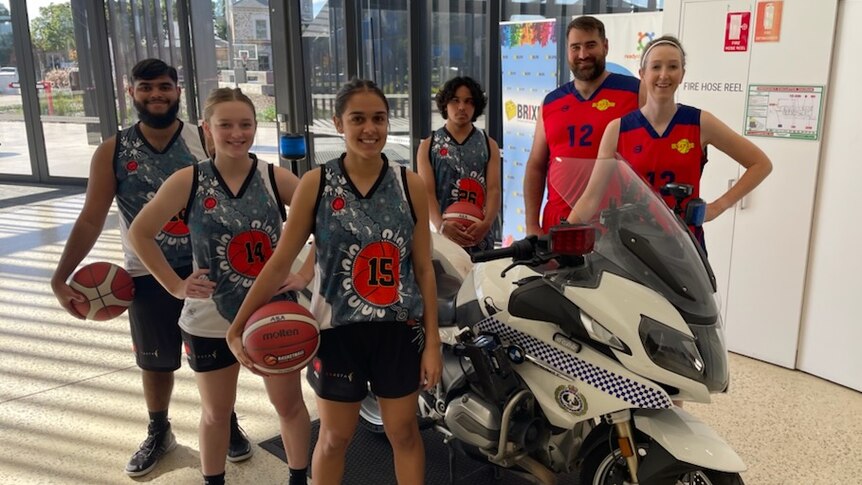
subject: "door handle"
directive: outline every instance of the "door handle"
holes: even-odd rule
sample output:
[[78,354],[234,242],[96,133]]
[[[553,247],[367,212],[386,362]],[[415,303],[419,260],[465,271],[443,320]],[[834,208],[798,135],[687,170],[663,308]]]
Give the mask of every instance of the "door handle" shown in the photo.
[[[744,197],[740,199],[739,204],[739,209],[743,211],[746,207],[746,198],[748,197]],[[738,179],[732,178],[728,180],[727,190],[729,190],[734,186]]]

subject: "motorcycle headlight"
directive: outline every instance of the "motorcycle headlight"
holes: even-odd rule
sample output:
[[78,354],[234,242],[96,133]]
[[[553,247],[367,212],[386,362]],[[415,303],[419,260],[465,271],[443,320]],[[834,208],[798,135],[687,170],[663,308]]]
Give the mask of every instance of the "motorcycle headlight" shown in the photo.
[[670,371],[701,382],[704,380],[704,362],[693,338],[646,316],[642,316],[639,328],[639,334],[647,354],[654,363],[661,367]]
[[631,352],[627,346],[616,336],[584,312],[581,312],[581,318],[583,325],[591,339],[595,341],[603,344],[620,351],[630,354]]

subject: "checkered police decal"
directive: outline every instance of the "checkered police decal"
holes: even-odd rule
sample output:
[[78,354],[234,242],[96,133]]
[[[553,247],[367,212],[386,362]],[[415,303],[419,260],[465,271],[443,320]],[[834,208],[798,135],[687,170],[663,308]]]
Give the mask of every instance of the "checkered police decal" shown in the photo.
[[672,403],[668,396],[661,390],[649,387],[584,361],[573,355],[564,352],[542,342],[534,337],[507,326],[493,318],[488,318],[476,324],[480,331],[497,333],[502,339],[512,344],[520,345],[530,355],[557,370],[563,374],[587,383],[604,392],[627,402],[638,408],[657,409],[671,408]]

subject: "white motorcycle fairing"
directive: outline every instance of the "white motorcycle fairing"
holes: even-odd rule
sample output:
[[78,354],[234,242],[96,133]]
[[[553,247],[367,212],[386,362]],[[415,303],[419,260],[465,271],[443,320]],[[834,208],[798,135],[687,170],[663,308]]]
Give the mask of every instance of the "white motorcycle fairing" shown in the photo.
[[743,461],[727,442],[722,439],[712,428],[681,408],[674,407],[666,410],[642,410],[634,413],[635,427],[652,438],[679,461],[728,473],[741,473],[748,469]]

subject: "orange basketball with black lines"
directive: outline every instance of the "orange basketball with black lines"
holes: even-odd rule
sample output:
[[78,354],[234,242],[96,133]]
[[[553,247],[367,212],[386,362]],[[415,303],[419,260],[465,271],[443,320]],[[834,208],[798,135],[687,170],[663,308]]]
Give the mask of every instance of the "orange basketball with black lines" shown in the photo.
[[87,300],[83,302],[72,301],[72,305],[79,314],[90,320],[102,321],[114,318],[123,313],[130,305],[134,297],[134,283],[132,278],[126,270],[114,264],[106,262],[95,262],[82,267],[74,273],[69,283],[71,287],[85,296]]
[[397,245],[390,241],[379,241],[367,245],[359,252],[354,260],[352,272],[352,279],[355,292],[368,303],[380,307],[390,306],[399,300],[398,285],[400,278],[400,251]]
[[300,369],[314,357],[319,347],[319,326],[311,313],[301,305],[288,301],[279,301],[266,304],[254,312],[246,323],[242,337],[244,348],[257,369],[268,374],[279,374],[292,372]]
[[273,253],[273,247],[269,236],[266,232],[254,229],[242,232],[232,237],[228,244],[227,251],[228,262],[233,270],[242,275],[251,278],[257,277],[262,269],[265,263]]
[[442,216],[444,221],[453,221],[461,225],[466,229],[476,223],[484,220],[484,211],[478,206],[472,203],[465,201],[460,201],[454,203],[447,207]]

